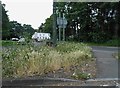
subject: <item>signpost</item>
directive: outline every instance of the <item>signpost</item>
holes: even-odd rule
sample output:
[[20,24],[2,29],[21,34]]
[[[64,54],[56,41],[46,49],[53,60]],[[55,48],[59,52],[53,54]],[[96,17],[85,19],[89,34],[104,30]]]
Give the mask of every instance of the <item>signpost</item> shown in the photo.
[[57,24],[59,28],[59,41],[61,41],[61,34],[62,22],[61,14],[59,12],[59,17],[57,19]]
[[57,46],[56,45],[57,36],[56,35],[56,4],[55,0],[53,0],[53,47]]
[[67,19],[65,18],[65,14],[63,12],[63,41],[65,41],[65,30],[67,23]]
[[61,28],[63,28],[63,41],[65,41],[65,29],[67,24],[67,20],[64,15],[65,15],[63,12],[63,17],[60,16],[60,12],[59,14],[59,17],[57,19],[57,24],[59,27],[59,41],[61,41]]

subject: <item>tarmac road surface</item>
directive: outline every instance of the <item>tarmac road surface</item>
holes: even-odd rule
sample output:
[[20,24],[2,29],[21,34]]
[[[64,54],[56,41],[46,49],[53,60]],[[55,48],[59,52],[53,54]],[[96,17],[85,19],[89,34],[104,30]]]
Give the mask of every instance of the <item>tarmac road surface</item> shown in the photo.
[[98,71],[97,70],[98,74],[97,72],[97,78],[118,78],[118,74],[119,70],[118,71],[119,67],[118,69],[119,65],[118,67],[119,64],[117,63],[119,63],[117,59],[115,58],[114,58],[113,54],[118,52],[118,48],[116,47],[106,47],[96,46],[92,46],[93,54],[94,52],[94,57],[96,58],[96,62]]

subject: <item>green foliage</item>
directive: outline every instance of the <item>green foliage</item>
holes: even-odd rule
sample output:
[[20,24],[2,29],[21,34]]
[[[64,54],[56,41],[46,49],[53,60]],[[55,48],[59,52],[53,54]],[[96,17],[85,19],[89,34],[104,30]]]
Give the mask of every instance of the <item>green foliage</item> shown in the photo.
[[9,39],[10,35],[9,24],[9,19],[7,13],[7,11],[5,9],[5,4],[1,4],[0,2],[0,6],[2,6],[2,39],[7,40],[5,39]]
[[[18,46],[17,46],[13,48],[3,48],[2,53],[2,59],[3,57],[2,65],[3,69],[2,74],[3,72],[3,77],[22,77],[26,76],[41,75],[50,71],[51,72],[60,69],[62,67],[67,70],[69,70],[71,65],[72,66],[80,65],[82,61],[86,60],[90,60],[92,57],[91,52],[91,48],[90,48],[83,44],[77,43],[79,44],[74,43],[66,42],[63,43],[59,43],[57,47],[55,48],[45,46],[39,47],[35,47],[30,45]],[[67,52],[67,48],[68,50]],[[75,46],[77,47],[74,47]]]
[[84,49],[85,52],[85,49],[87,53],[87,51],[90,52],[89,48],[88,50],[88,45],[87,47],[84,43],[80,43],[70,42],[59,42],[56,48],[57,51],[62,52],[66,52],[64,53],[69,52],[71,52],[76,50],[80,50]]
[[116,39],[110,40],[105,43],[107,45],[112,46],[116,46],[116,47],[120,46],[120,38],[118,38]]
[[[102,43],[107,41],[109,39],[106,38],[107,34],[105,32],[101,32],[97,33],[96,31],[96,33],[90,32],[89,35],[91,38],[90,42],[98,43]],[[88,41],[89,41],[89,40],[88,39]]]
[[[66,29],[66,39],[73,41],[77,41],[92,42],[103,43],[114,38],[114,37],[116,38],[119,32],[118,27],[119,17],[118,13],[119,9],[118,10],[119,3],[115,2],[116,3],[104,2],[56,2],[57,6],[56,11],[61,13],[62,16],[62,13],[65,13],[65,17],[67,18],[68,23]],[[49,22],[46,21],[45,24],[48,24],[44,26],[47,28],[48,31],[46,32],[51,32],[51,29],[48,28],[53,26],[50,26]],[[70,38],[70,36],[73,36],[73,38]],[[58,12],[56,15],[58,16]],[[49,17],[48,19],[50,20]]]
[[0,42],[2,45],[3,46],[13,46],[17,45],[17,42],[16,41],[12,41],[6,40],[8,41],[4,40],[1,40]]
[[40,28],[39,26],[39,32],[41,32],[50,33],[52,37],[53,27],[53,16],[52,15],[48,18],[47,18],[44,24],[41,24]]
[[10,21],[10,26],[11,38],[15,38],[13,37],[17,38],[15,37],[19,38],[19,35],[20,37],[23,33],[23,28],[21,24],[16,21]]
[[86,44],[90,46],[110,46],[119,47],[120,45],[120,39],[118,38],[116,39],[108,40],[107,42],[101,43],[96,42],[96,43],[87,42]]
[[75,79],[78,79],[85,80],[90,78],[90,75],[86,73],[84,73],[78,72],[80,73],[75,73],[71,76]]
[[19,23],[16,21],[10,21],[10,26],[11,38],[14,37],[19,37],[17,38],[22,37],[27,38],[31,38],[31,37],[34,33],[34,29],[30,26],[32,25],[24,24],[23,26]]
[[[31,37],[34,33],[35,32],[31,25],[27,24],[24,24],[23,26],[23,35],[27,37]],[[27,34],[24,35],[25,32]],[[26,36],[27,35],[29,36]]]

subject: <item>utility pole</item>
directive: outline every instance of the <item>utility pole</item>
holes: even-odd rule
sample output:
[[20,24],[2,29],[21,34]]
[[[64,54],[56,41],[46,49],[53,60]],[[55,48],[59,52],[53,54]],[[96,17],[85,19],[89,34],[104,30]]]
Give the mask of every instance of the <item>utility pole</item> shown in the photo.
[[57,37],[56,33],[57,35],[56,30],[56,4],[55,0],[53,0],[53,47],[57,46],[56,45]]
[[[63,41],[65,41],[65,27],[63,25]],[[63,21],[65,18],[64,14],[65,15],[63,12]]]
[[[61,28],[59,24],[59,41],[61,41]],[[59,11],[59,18],[61,18],[61,13]]]

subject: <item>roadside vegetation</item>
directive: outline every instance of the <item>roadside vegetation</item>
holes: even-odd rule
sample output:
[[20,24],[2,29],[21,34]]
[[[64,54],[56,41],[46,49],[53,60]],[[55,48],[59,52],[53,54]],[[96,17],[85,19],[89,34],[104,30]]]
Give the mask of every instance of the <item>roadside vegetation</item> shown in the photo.
[[[56,3],[57,9],[56,7],[56,11],[60,12],[61,16],[62,16],[61,7],[63,7],[64,13],[68,23],[66,26],[65,31],[65,35],[66,41],[71,41],[69,42],[60,42],[55,48],[47,46],[42,46],[38,47],[31,45],[32,44],[27,42],[31,42],[31,36],[36,32],[50,33],[52,37],[53,36],[53,32],[52,34],[53,28],[53,14],[42,23],[41,24],[38,30],[33,30],[35,29],[31,27],[33,26],[29,24],[20,23],[16,21],[11,21],[9,20],[9,16],[7,14],[8,10],[5,10],[5,4],[0,3],[0,4],[2,8],[2,40],[0,43],[2,42],[2,47],[3,45],[2,52],[0,53],[2,56],[2,64],[3,69],[2,73],[4,78],[9,77],[22,77],[38,75],[42,76],[42,75],[50,73],[54,74],[58,71],[64,70],[63,72],[69,74],[72,78],[79,79],[83,78],[84,79],[88,78],[94,75],[95,71],[94,72],[90,69],[95,69],[95,67],[92,61],[95,62],[92,56],[91,48],[87,47],[92,45],[101,46],[119,46],[120,40],[120,39],[116,39],[118,34],[120,30],[118,30],[118,21],[119,23],[118,14],[119,10],[118,7],[118,3],[100,3],[94,2],[96,3],[91,3],[87,2],[87,3],[70,2],[66,3],[66,2],[61,3],[61,2]],[[26,44],[18,44],[14,41],[9,41],[13,38],[24,38],[28,41],[24,43]],[[119,57],[119,54],[115,54],[115,57]],[[57,27],[57,33],[59,33],[58,26]],[[80,42],[84,42],[85,43],[80,43]],[[58,16],[58,14],[55,15]],[[61,74],[64,75],[66,74]]]
[[2,45],[3,46],[12,46],[17,45],[17,42],[15,41],[7,40],[4,40],[0,41],[0,42]]
[[[56,71],[62,68],[66,71],[70,71],[72,65],[73,67],[78,66],[82,66],[86,62],[93,61],[92,55],[91,48],[90,48],[86,45],[82,43],[66,42],[61,42],[59,43],[58,44],[56,48],[55,48],[47,46],[43,46],[37,47],[31,45],[17,46],[15,47],[17,48],[3,48],[2,55],[3,60],[2,62],[3,72],[2,70],[3,76],[3,78],[10,77],[14,77],[14,78],[30,76],[38,75],[42,75],[47,74],[47,73]],[[84,75],[84,71],[81,71],[82,74],[83,76],[79,76],[79,77],[83,78],[88,76]],[[74,70],[73,72],[75,72]],[[71,74],[73,74],[72,72]]]
[[120,61],[120,52],[118,52],[118,58]]
[[108,46],[119,47],[120,45],[120,39],[119,38],[117,39],[113,39],[103,43],[93,43],[95,42],[86,43],[87,45],[92,46]]
[[116,59],[120,60],[120,52],[118,50],[118,52],[113,54],[113,55]]

